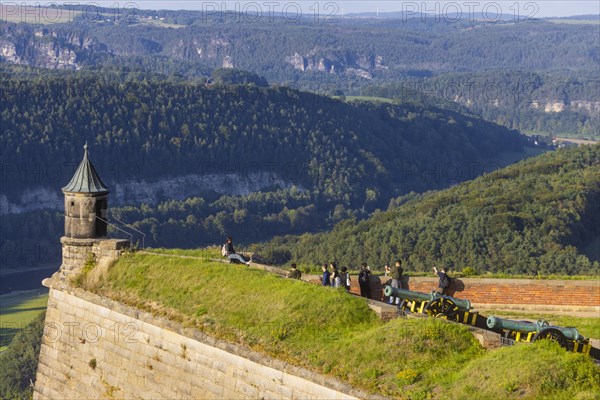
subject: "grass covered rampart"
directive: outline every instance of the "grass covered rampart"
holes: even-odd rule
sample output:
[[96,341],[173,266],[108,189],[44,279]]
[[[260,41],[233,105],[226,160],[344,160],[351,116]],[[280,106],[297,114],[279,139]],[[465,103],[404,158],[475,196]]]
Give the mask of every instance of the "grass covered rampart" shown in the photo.
[[587,355],[567,353],[552,343],[522,345],[496,350],[484,350],[469,332],[467,327],[436,319],[397,319],[386,323],[379,320],[362,299],[337,290],[279,278],[271,274],[242,266],[209,261],[216,255],[195,251],[194,256],[206,256],[205,260],[142,254],[125,255],[93,284],[83,285],[87,289],[133,306],[166,316],[215,336],[325,374],[330,374],[368,391],[396,398],[421,399],[462,399],[559,398],[600,399],[600,371]]

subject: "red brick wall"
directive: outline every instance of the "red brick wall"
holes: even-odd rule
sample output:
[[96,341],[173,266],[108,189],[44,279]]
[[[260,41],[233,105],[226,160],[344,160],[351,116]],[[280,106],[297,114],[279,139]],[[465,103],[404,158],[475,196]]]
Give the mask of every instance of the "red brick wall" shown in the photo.
[[[451,296],[469,300],[473,303],[488,304],[520,304],[566,306],[591,306],[600,307],[600,280],[548,280],[526,279],[495,279],[465,278],[456,280],[446,293]],[[438,277],[404,277],[403,288],[415,291],[428,293],[436,288],[438,281]],[[383,294],[386,278],[373,276],[371,282],[371,292],[374,300],[385,300]],[[352,276],[352,292],[358,294],[360,293],[356,276]],[[310,282],[320,284],[318,277],[310,277]]]
[[[600,306],[600,281],[586,280],[547,280],[525,279],[492,279],[464,278],[456,281],[449,289],[447,294],[457,298],[469,299],[472,303],[493,304],[523,304],[569,306]],[[428,292],[437,286],[438,278],[412,278],[408,280],[408,289]]]

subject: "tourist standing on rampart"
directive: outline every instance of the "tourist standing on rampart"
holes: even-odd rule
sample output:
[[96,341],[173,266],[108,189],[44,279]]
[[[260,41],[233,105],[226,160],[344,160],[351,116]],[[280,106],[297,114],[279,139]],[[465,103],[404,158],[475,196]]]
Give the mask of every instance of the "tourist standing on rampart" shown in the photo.
[[358,278],[359,282],[360,291],[362,297],[371,298],[370,288],[369,281],[371,271],[369,269],[367,263],[362,263]]
[[445,267],[441,267],[439,272],[436,267],[432,267],[435,274],[439,277],[438,287],[436,291],[441,294],[443,295],[445,294],[445,290],[450,286],[450,279],[446,273],[446,269]]
[[[398,259],[395,264],[391,271],[391,286],[394,288],[401,288],[402,286],[401,281],[403,273],[403,270],[401,266],[401,260]],[[396,305],[397,303],[398,305],[400,299],[398,297],[394,298],[393,296],[390,296],[389,301],[390,304],[394,304],[394,300]]]
[[332,270],[331,275],[331,282],[332,286],[336,288],[341,286],[341,281],[339,272],[337,266],[335,262],[329,263]]
[[384,276],[387,277],[391,275],[391,269],[389,265],[389,264],[386,263],[384,266]]
[[349,292],[351,283],[350,275],[346,266],[341,268],[340,279],[341,283],[344,288]]
[[322,267],[323,274],[322,277],[322,286],[331,286],[330,277],[330,273],[328,269],[328,265],[326,264],[325,263]]

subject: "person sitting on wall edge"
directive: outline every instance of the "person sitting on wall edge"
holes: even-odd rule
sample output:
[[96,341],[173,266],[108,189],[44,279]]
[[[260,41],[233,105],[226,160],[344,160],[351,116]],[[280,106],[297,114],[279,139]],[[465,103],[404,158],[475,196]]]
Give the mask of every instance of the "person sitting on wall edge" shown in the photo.
[[250,266],[251,260],[247,260],[241,255],[236,253],[233,244],[233,239],[229,236],[226,241],[222,248],[222,253],[223,257],[227,257],[230,262],[240,262]]

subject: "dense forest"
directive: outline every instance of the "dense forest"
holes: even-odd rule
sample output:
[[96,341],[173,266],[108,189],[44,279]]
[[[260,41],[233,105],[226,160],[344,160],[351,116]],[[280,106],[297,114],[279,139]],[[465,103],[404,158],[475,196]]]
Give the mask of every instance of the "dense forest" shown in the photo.
[[[107,74],[78,73],[48,74],[42,72],[21,77],[9,71],[2,75],[4,89],[0,94],[0,116],[4,183],[1,192],[10,201],[16,201],[25,190],[41,186],[56,191],[69,180],[82,155],[81,147],[86,140],[91,146],[92,159],[103,179],[110,185],[128,181],[149,182],[192,174],[266,174],[274,184],[251,196],[222,196],[215,192],[186,194],[191,199],[175,201],[166,191],[162,204],[110,204],[114,212],[145,231],[152,244],[190,246],[200,243],[219,241],[228,232],[259,240],[288,232],[302,232],[328,227],[335,221],[354,215],[361,217],[377,208],[387,207],[389,199],[409,192],[441,188],[478,175],[488,168],[498,166],[503,152],[521,152],[526,141],[523,136],[475,116],[416,102],[381,104],[366,102],[347,102],[283,87],[259,87],[253,84],[233,85],[139,79],[121,80]],[[29,240],[54,240],[62,230],[61,220],[51,211],[2,216],[2,244],[6,247]],[[233,79],[220,73],[218,79]]]
[[[378,209],[387,209],[390,199],[407,194],[448,187],[523,157],[526,140],[513,129],[550,134],[565,133],[591,137],[598,132],[597,66],[600,59],[595,25],[502,19],[492,23],[481,20],[380,18],[302,19],[269,18],[258,24],[230,13],[207,16],[199,12],[180,11],[106,10],[74,6],[76,22],[42,25],[0,22],[0,78],[4,84],[0,97],[2,177],[1,207],[37,201],[66,184],[80,158],[83,142],[89,141],[92,159],[109,186],[132,182],[146,186],[187,176],[236,175],[245,178],[259,174],[271,180],[248,196],[229,191],[193,190],[175,195],[167,187],[148,200],[125,199],[114,190],[110,206],[112,214],[146,233],[147,245],[192,247],[220,241],[224,234],[233,234],[239,242],[270,240],[273,236],[326,230],[344,219],[362,220]],[[54,201],[47,210],[22,210],[17,214],[2,213],[0,226],[2,257],[19,264],[32,248],[51,249],[62,232],[62,220]],[[392,103],[354,101],[352,95],[394,98]],[[545,111],[558,101],[565,106],[563,111]]]
[[[77,164],[81,157],[81,147],[86,140],[92,147],[96,165],[108,181],[115,181],[115,165],[132,166],[118,178],[155,180],[160,177],[205,172],[206,165],[229,167],[239,173],[244,166],[282,176],[293,184],[304,187],[342,203],[362,206],[367,199],[377,200],[379,195],[442,187],[452,182],[451,177],[425,179],[400,174],[408,162],[425,168],[450,162],[462,164],[487,160],[503,151],[520,150],[525,141],[519,134],[479,118],[415,102],[398,104],[350,103],[283,87],[261,88],[251,85],[224,86],[154,81],[132,81],[120,83],[104,76],[71,74],[53,78],[42,74],[37,77],[15,78],[4,75],[0,118],[3,146],[0,153],[3,162],[20,166],[14,176],[22,175],[2,186],[4,192],[22,191],[25,184],[45,184],[25,168],[30,161],[43,160],[59,165]],[[366,194],[368,187],[376,191],[375,199]],[[68,180],[72,172],[65,168],[63,180]]]
[[406,260],[405,270],[428,271],[434,266],[445,266],[454,270],[470,267],[479,273],[492,272],[527,274],[599,274],[598,260],[590,260],[584,253],[591,247],[597,247],[600,234],[600,144],[547,153],[521,162],[443,191],[409,195],[392,200],[387,211],[377,212],[365,221],[348,220],[338,223],[332,232],[280,237],[266,244],[257,246],[256,250],[278,262],[292,261],[312,264],[335,260],[340,265],[357,265],[364,261],[378,267],[397,258]]
[[7,400],[19,400],[32,398],[33,392],[33,388],[31,384],[35,379],[43,333],[44,325],[45,312],[43,312],[30,323],[16,334],[7,349],[7,350],[0,354],[0,398]]

